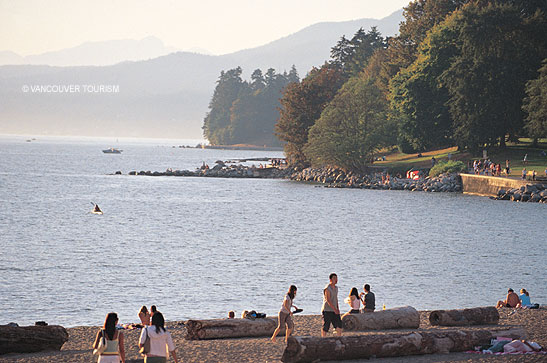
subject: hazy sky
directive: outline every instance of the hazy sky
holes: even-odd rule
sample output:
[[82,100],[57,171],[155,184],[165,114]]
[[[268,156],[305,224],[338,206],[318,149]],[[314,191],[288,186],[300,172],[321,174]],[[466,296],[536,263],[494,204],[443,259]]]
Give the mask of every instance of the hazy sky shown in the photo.
[[382,18],[408,4],[409,0],[216,0],[71,0],[0,0],[0,50],[10,50],[22,55],[34,54],[76,46],[86,41],[98,41],[118,39],[141,39],[148,36],[157,36],[167,45],[180,49],[203,48],[215,54],[221,54],[257,46],[290,34],[314,23],[325,21],[340,21],[364,18]]

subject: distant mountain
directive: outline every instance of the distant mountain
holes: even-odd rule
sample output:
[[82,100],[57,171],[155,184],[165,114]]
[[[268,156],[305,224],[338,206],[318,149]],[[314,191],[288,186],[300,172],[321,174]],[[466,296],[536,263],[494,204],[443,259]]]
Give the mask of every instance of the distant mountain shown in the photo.
[[[402,18],[402,10],[380,20],[364,19],[345,22],[315,24],[296,33],[259,47],[220,56],[215,56],[184,52],[178,52],[144,61],[129,61],[107,66],[84,66],[60,67],[37,65],[22,65],[0,66],[0,98],[2,102],[0,109],[0,133],[58,134],[71,135],[147,137],[201,138],[201,126],[220,71],[240,66],[244,69],[244,76],[248,77],[255,68],[274,68],[279,71],[288,70],[295,64],[302,78],[313,66],[319,66],[329,59],[330,49],[343,34],[350,38],[361,26],[367,30],[376,25],[383,35],[394,35]],[[100,89],[85,87],[86,85],[118,87],[119,92],[90,92]],[[51,86],[48,93],[31,91],[36,86]],[[71,84],[74,92],[64,92]],[[75,91],[77,85],[80,91]]]
[[88,65],[99,66],[111,65],[125,61],[132,61],[145,60],[161,56],[178,51],[177,49],[170,47],[166,47],[160,39],[151,36],[138,40],[133,40],[129,39],[92,42],[86,42],[75,47],[34,55],[22,56],[10,51],[6,51],[0,52],[0,65],[39,65],[62,66],[84,66]]

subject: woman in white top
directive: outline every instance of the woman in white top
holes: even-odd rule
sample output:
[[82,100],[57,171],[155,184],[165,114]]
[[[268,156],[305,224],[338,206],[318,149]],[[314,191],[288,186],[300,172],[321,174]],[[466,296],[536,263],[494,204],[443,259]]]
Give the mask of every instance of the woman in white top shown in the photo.
[[118,321],[117,313],[112,312],[107,314],[103,327],[97,334],[93,346],[94,350],[97,348],[101,339],[105,338],[106,348],[99,356],[98,363],[112,363],[125,362],[124,337],[122,332],[120,332],[115,328]]
[[153,314],[151,324],[150,326],[143,329],[139,340],[139,347],[142,348],[145,343],[147,335],[150,340],[150,351],[145,354],[145,363],[166,363],[170,352],[173,357],[175,363],[179,363],[177,357],[174,344],[171,335],[164,326],[165,323],[163,315],[158,311]]
[[360,299],[358,291],[356,287],[353,287],[350,292],[349,296],[344,300],[351,308],[351,310],[342,316],[342,317],[349,314],[356,314],[360,313],[360,307],[361,299]]
[[290,336],[294,328],[294,324],[292,320],[292,314],[291,307],[293,306],[296,308],[292,303],[296,295],[297,289],[296,285],[291,285],[283,301],[283,303],[278,315],[278,325],[273,334],[271,338],[271,342],[276,342],[276,337],[279,332],[284,325],[286,325],[286,332],[285,341],[286,343],[289,336]]

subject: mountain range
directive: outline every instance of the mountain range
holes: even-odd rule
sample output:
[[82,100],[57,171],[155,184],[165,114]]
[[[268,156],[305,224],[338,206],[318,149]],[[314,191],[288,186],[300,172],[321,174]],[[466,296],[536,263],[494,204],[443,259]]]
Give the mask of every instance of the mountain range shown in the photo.
[[[249,77],[253,70],[273,68],[279,72],[288,71],[294,64],[302,77],[313,67],[321,66],[330,56],[330,49],[344,35],[349,38],[361,27],[366,30],[375,25],[384,36],[395,35],[402,17],[402,9],[380,20],[367,18],[343,22],[328,22],[315,24],[295,33],[259,47],[217,56],[186,52],[177,52],[151,59],[136,61],[124,61],[113,65],[75,66],[51,66],[65,57],[67,53],[49,54],[51,64],[37,65],[0,65],[0,133],[15,134],[83,135],[89,136],[185,138],[202,138],[201,127],[220,71],[240,66],[244,69],[244,77]],[[94,55],[89,55],[90,62],[111,59],[109,55],[98,52]]]

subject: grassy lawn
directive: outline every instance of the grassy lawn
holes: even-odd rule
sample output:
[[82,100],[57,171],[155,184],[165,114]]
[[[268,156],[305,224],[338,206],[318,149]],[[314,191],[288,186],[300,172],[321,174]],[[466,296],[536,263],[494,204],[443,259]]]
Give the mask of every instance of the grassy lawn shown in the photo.
[[[487,149],[488,158],[495,163],[500,163],[504,169],[506,160],[510,161],[511,172],[510,176],[520,178],[523,167],[528,171],[535,170],[538,176],[544,177],[547,166],[547,156],[542,156],[542,151],[547,152],[547,139],[541,139],[537,148],[531,148],[531,139],[520,139],[518,143],[508,144],[506,148],[502,149],[497,147]],[[456,147],[425,152],[419,157],[417,153],[409,154],[394,152],[378,153],[377,156],[386,156],[386,161],[376,161],[373,165],[379,167],[384,167],[390,169],[394,172],[404,172],[412,168],[416,169],[427,168],[431,168],[431,158],[434,157],[438,161],[444,161],[448,160],[448,154],[452,154],[452,160],[459,160],[466,163],[483,157],[473,156],[466,152],[457,151]],[[528,160],[527,165],[524,165],[523,160],[525,154],[528,154]]]

